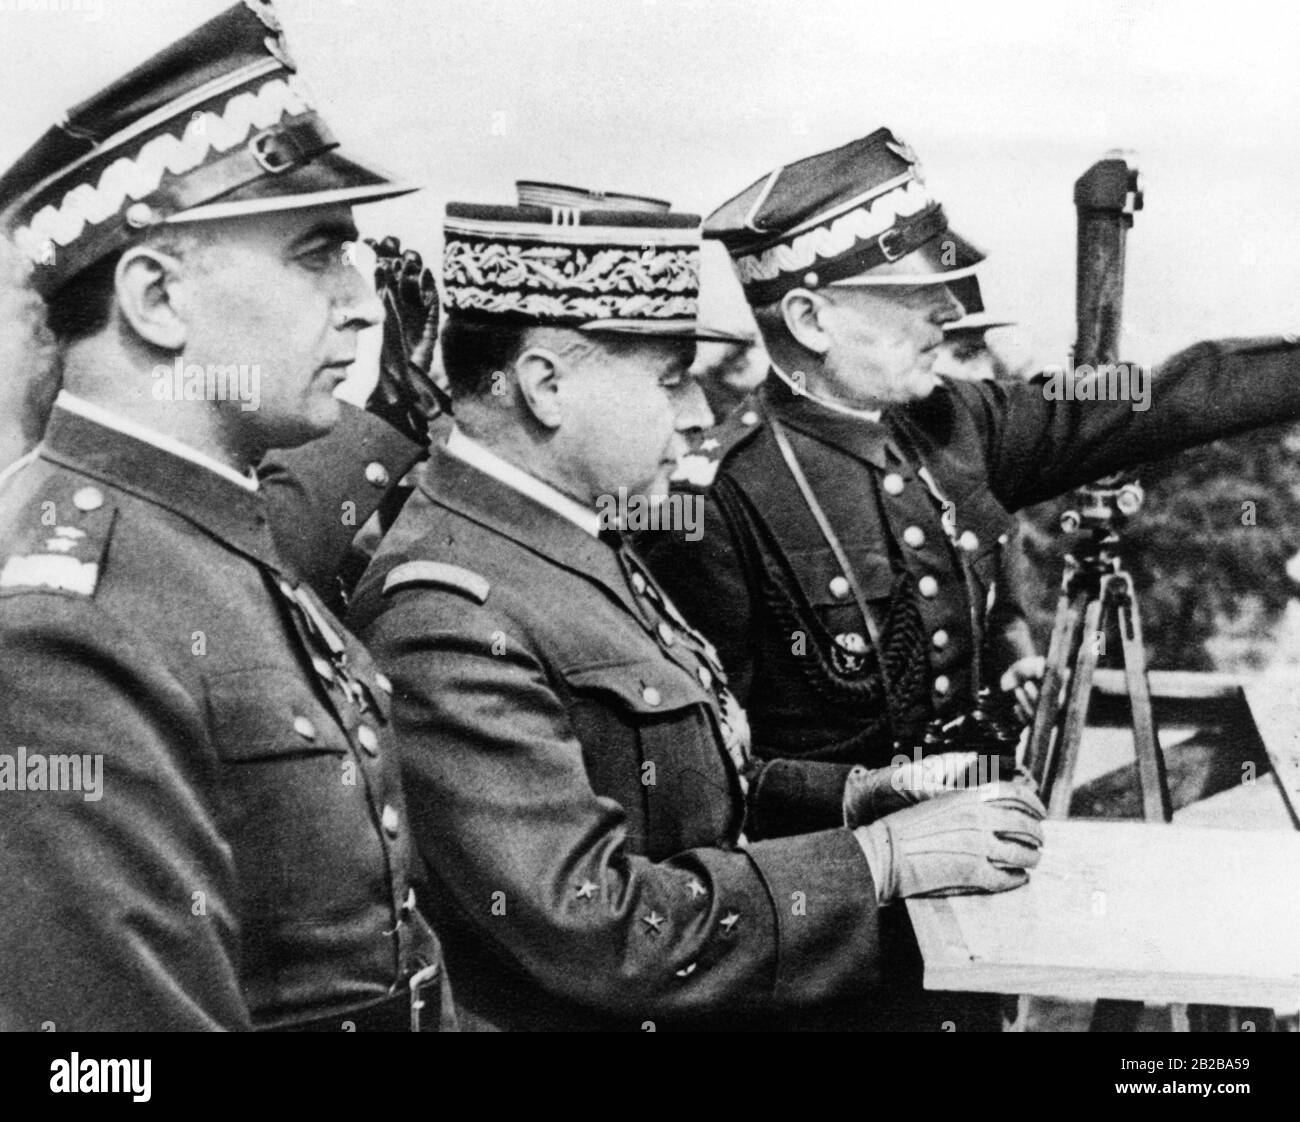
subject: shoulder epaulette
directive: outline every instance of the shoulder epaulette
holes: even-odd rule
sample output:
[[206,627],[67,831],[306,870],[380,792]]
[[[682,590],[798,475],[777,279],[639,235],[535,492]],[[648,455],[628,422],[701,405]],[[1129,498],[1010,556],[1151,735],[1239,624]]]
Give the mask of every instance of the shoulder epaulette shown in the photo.
[[687,453],[679,460],[677,468],[670,479],[676,488],[706,488],[711,485],[719,468],[729,454],[762,427],[762,415],[751,396],[746,398],[717,425],[697,437]]
[[485,603],[490,591],[490,581],[478,574],[463,567],[436,561],[418,560],[399,564],[390,571],[383,584],[383,594],[387,596],[403,588],[418,586],[435,586],[462,593],[480,604]]
[[99,487],[76,480],[65,481],[74,485],[65,489],[63,480],[54,480],[49,487],[35,493],[8,528],[15,536],[0,546],[0,595],[28,592],[57,592],[90,598],[98,584],[117,508]]

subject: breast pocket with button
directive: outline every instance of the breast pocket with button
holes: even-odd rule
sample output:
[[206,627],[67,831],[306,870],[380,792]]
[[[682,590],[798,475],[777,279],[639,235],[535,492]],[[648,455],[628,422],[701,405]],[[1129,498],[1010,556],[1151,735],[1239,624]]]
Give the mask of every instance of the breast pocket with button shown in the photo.
[[254,898],[254,914],[291,918],[293,922],[350,915],[373,899],[375,885],[383,886],[386,861],[362,764],[333,712],[318,697],[306,677],[278,667],[221,674],[209,683],[214,751],[221,769],[222,810],[226,836],[231,838],[244,893]]
[[[821,633],[805,637],[805,657],[807,644],[816,643],[836,675],[851,679],[868,672],[873,662],[869,656],[871,645],[869,629],[847,574],[830,549],[803,550],[790,558],[803,593],[811,606]],[[884,620],[888,614],[894,577],[887,555],[866,550],[846,550],[858,586],[878,620]],[[792,636],[792,648],[798,638]]]
[[696,678],[665,658],[574,669],[564,674],[572,698],[570,716],[583,748],[585,766],[594,792],[617,801],[628,814],[629,843],[634,851],[658,860],[694,846],[716,844],[716,838],[739,831],[742,812],[737,778],[728,760],[710,709],[710,698]]

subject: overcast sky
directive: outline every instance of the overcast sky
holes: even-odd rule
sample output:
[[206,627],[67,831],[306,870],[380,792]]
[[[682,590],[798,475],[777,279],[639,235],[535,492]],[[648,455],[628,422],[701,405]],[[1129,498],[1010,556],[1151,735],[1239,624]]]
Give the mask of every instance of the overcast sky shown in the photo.
[[[291,47],[337,133],[393,170],[428,185],[423,193],[358,212],[367,233],[394,232],[429,253],[438,251],[440,208],[449,199],[511,202],[516,177],[553,180],[666,197],[679,208],[705,213],[777,164],[846,142],[885,123],[914,146],[954,225],[990,252],[983,285],[989,308],[1020,321],[1041,361],[1061,360],[1073,334],[1074,178],[1110,147],[1135,148],[1147,187],[1147,205],[1130,237],[1126,357],[1149,362],[1197,338],[1300,330],[1300,16],[1290,5],[1159,0],[960,4],[826,0],[280,0]],[[8,164],[67,108],[226,5],[212,0],[0,0],[4,118],[0,125],[0,163]]]

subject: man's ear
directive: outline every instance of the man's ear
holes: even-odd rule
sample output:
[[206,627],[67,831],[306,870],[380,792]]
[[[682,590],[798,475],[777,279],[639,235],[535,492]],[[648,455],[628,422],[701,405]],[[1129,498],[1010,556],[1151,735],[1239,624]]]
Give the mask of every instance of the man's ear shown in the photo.
[[781,310],[786,328],[793,339],[806,349],[818,355],[825,355],[831,345],[823,323],[823,313],[828,303],[816,294],[804,288],[795,288],[785,294],[781,302]]
[[553,351],[543,347],[529,347],[519,354],[513,363],[520,394],[535,418],[546,428],[555,429],[561,425],[563,411],[560,402],[559,383],[562,376],[561,361]]
[[137,335],[155,347],[173,352],[183,350],[187,335],[186,324],[176,309],[173,299],[173,287],[180,274],[182,264],[177,258],[148,247],[134,247],[124,252],[115,269],[115,289],[120,313]]

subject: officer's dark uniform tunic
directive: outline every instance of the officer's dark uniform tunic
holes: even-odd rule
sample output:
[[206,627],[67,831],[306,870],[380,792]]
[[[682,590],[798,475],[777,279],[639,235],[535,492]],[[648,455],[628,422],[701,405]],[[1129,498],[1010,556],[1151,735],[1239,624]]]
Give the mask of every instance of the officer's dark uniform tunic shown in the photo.
[[[1043,385],[947,381],[926,400],[885,412],[879,425],[835,413],[770,377],[753,409],[740,412],[716,438],[717,473],[706,499],[702,537],[693,543],[682,532],[655,535],[642,545],[650,567],[689,620],[714,642],[752,722],[755,754],[764,759],[794,757],[884,767],[897,749],[910,752],[929,718],[954,716],[970,705],[974,612],[982,616],[1015,511],[1122,468],[1223,436],[1300,416],[1300,348],[1292,337],[1197,344],[1170,359],[1153,376],[1149,410],[1136,411],[1130,401],[1050,401]],[[886,661],[902,703],[890,717],[875,650],[855,659],[846,655],[868,645],[866,624],[842,572],[781,457],[767,420],[773,416],[783,423],[794,451],[867,596],[885,623]],[[952,513],[951,535],[942,525],[945,509]],[[927,467],[933,487],[918,472]]]
[[407,492],[400,485],[404,476],[427,452],[380,418],[348,405],[341,405],[341,421],[328,434],[296,448],[272,450],[259,465],[258,474],[264,489],[273,536],[280,553],[333,611],[340,611],[360,569],[351,562],[355,540],[373,514],[384,504],[401,502]]
[[[263,498],[210,469],[58,407],[38,456],[0,489],[0,752],[44,756],[103,754],[102,797],[91,802],[75,791],[0,789],[0,1029],[193,1029],[316,1026],[399,1027],[408,1020],[406,984],[437,953],[408,881],[409,835],[389,725],[390,687],[368,656],[276,555]],[[438,1023],[436,996],[425,1019]]]
[[[438,447],[360,586],[350,619],[395,684],[395,719],[419,851],[427,863],[435,909],[464,1024],[510,1028],[723,1026],[753,1027],[801,1013],[814,1017],[840,998],[861,1000],[878,978],[882,949],[874,887],[860,848],[839,822],[842,780],[799,790],[804,768],[749,769],[738,736],[742,722],[711,649],[681,619],[630,550],[599,539],[560,514]],[[758,841],[760,834],[784,832],[786,802],[793,797],[816,803],[821,830],[800,837]]]

